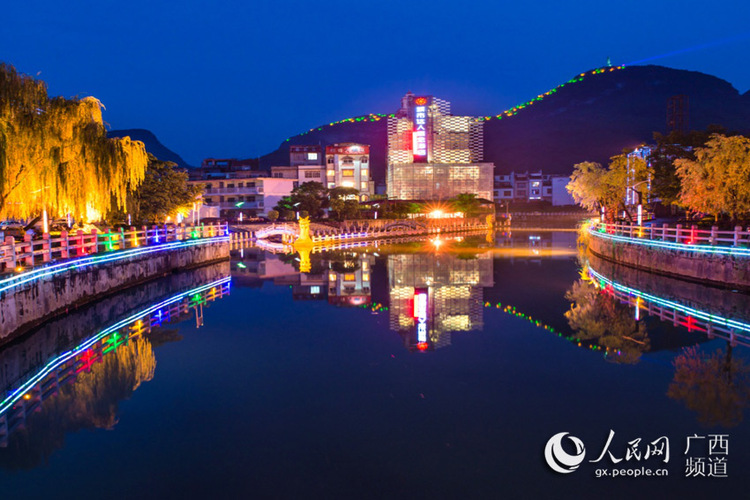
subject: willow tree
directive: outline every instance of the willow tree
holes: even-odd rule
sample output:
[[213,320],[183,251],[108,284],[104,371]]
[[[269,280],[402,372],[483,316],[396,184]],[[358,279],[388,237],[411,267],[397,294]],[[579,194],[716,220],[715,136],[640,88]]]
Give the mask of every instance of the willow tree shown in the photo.
[[48,97],[45,83],[19,73],[11,66],[0,62],[0,217],[26,218],[39,214],[46,208],[52,216],[70,213],[77,217],[105,213],[114,197],[119,208],[125,209],[127,191],[136,187],[143,179],[149,161],[143,143],[129,138],[107,138],[102,116],[102,104],[94,97],[79,98]]

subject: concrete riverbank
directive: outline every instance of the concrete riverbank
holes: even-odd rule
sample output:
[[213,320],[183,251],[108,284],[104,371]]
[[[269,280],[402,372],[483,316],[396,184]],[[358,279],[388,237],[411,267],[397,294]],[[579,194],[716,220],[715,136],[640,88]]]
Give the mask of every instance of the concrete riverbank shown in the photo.
[[229,259],[229,237],[212,237],[155,245],[134,251],[114,252],[100,256],[72,260],[16,276],[11,280],[5,280],[0,291],[0,344],[22,334],[69,309],[97,300],[105,296],[171,273]]

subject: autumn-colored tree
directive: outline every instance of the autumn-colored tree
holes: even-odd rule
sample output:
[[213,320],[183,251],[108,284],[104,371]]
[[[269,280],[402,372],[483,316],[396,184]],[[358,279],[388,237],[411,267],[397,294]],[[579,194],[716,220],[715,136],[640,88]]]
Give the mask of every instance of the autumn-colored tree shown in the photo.
[[29,76],[20,74],[10,65],[0,63],[0,216],[24,218],[39,214],[46,208],[52,216],[70,213],[77,217],[86,215],[95,216],[106,213],[113,197],[118,207],[125,208],[128,190],[134,188],[143,180],[148,161],[143,143],[129,138],[107,138],[102,116],[102,105],[95,97],[76,98],[48,97],[45,83]]
[[[639,158],[629,158],[625,154],[612,157],[607,168],[596,162],[584,162],[575,165],[571,180],[566,187],[576,203],[589,210],[595,210],[605,206],[608,215],[612,215],[626,208],[624,204],[627,189],[648,179],[651,172],[645,161]],[[642,185],[636,190],[642,194],[644,189]]]
[[750,214],[750,139],[742,136],[727,137],[720,134],[713,134],[704,147],[695,150],[695,159],[679,159],[675,161],[676,171],[681,183],[679,198],[680,204],[689,210],[713,215],[717,220],[721,214],[727,214],[732,220]]

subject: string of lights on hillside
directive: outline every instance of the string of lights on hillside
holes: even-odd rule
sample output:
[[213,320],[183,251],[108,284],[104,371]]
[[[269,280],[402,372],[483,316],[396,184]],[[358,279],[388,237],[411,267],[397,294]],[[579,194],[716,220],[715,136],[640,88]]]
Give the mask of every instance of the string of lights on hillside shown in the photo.
[[494,305],[489,302],[485,302],[483,307],[498,309],[505,313],[520,319],[525,319],[533,325],[549,332],[573,343],[580,347],[587,348],[596,351],[604,351],[604,356],[613,355],[620,355],[622,351],[607,347],[603,347],[594,343],[582,342],[581,339],[571,335],[565,335],[552,327],[522,312],[516,310],[515,306],[509,305],[504,306],[499,302]]
[[[495,115],[476,117],[476,121],[486,122],[494,119],[498,120],[516,115],[521,110],[543,100],[545,98],[556,93],[565,86],[583,81],[586,76],[598,75],[626,68],[622,66],[604,67],[585,72],[578,75],[552,89],[525,102]],[[388,117],[395,117],[395,114],[372,114],[339,120],[322,126],[312,128],[305,132],[298,134],[302,136],[315,131],[321,131],[326,127],[330,127],[344,123],[369,122],[376,122]],[[286,143],[290,141],[291,137],[286,139]]]

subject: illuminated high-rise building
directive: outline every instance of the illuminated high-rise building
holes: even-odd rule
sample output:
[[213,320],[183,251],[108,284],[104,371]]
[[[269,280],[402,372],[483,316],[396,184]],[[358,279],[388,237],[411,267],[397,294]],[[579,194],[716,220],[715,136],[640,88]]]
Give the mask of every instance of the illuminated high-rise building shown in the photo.
[[462,193],[472,193],[483,199],[492,200],[494,164],[483,162],[483,122],[473,117],[450,115],[450,102],[431,96],[417,96],[408,92],[401,100],[401,107],[388,121],[388,149],[387,192],[389,199],[412,200],[427,200],[448,199]]
[[370,156],[369,145],[354,143],[341,143],[326,146],[325,185],[329,190],[338,187],[354,188],[359,191],[359,201],[368,201],[374,192],[374,186],[370,176]]

